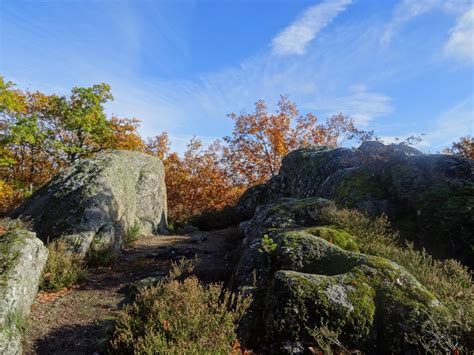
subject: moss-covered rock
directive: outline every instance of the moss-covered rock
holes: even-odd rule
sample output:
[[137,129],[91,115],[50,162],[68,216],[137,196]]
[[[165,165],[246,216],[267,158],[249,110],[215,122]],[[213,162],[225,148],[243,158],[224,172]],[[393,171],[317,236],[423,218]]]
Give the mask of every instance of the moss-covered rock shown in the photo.
[[259,236],[263,230],[271,228],[289,228],[301,226],[312,226],[320,223],[322,218],[321,213],[323,208],[334,205],[331,201],[321,198],[316,198],[298,199],[289,198],[277,200],[273,203],[260,206],[257,210],[253,218],[248,222],[242,224],[241,228],[247,237]]
[[[294,231],[281,230],[272,232],[270,236],[277,246],[274,257],[261,252],[253,255],[253,262],[261,267],[246,279],[255,297],[252,319],[247,320],[253,328],[249,335],[263,328],[266,341],[275,344],[273,351],[280,353],[291,343],[303,345],[303,348],[315,343],[310,332],[323,326],[339,334],[339,341],[347,347],[367,352],[402,353],[414,353],[424,350],[424,341],[440,351],[446,350],[450,341],[454,341],[449,334],[452,324],[449,314],[442,304],[411,275],[401,267],[386,259],[344,250],[311,233],[312,228]],[[433,319],[438,323],[431,323],[431,327],[442,332],[443,337],[431,336],[423,331]]]
[[[422,341],[431,341],[433,351],[443,351],[447,349],[450,339],[437,338],[423,333],[423,327],[433,319],[443,319],[441,326],[449,330],[451,322],[443,306],[409,274],[395,265],[371,263],[369,259],[367,264],[363,264],[353,268],[349,272],[330,276],[289,271],[280,271],[276,273],[265,303],[264,320],[268,339],[278,339],[277,349],[280,353],[288,343],[314,344],[311,330],[326,327],[338,335],[338,339],[345,347],[371,353],[417,353],[424,350]],[[448,338],[450,333],[442,333]]]
[[324,239],[346,250],[353,251],[359,251],[359,246],[358,248],[357,242],[353,236],[352,236],[346,231],[336,226],[329,225],[325,226],[319,226],[308,229],[306,231],[311,234]]
[[[268,344],[268,351],[278,353],[298,353],[315,344],[313,332],[324,327],[338,336],[338,341],[348,348],[371,353],[414,353],[425,352],[430,347],[442,353],[456,342],[458,334],[450,313],[442,303],[402,267],[387,259],[358,252],[357,239],[344,230],[333,225],[326,225],[320,213],[315,213],[316,218],[306,219],[306,210],[311,206],[318,206],[317,211],[324,206],[329,206],[324,199],[304,199],[300,201],[292,200],[260,208],[252,220],[245,224],[246,237],[239,260],[230,285],[235,289],[253,295],[254,301],[249,314],[244,318],[241,329],[241,336],[251,344]],[[300,221],[314,225],[297,227]]]
[[19,229],[15,229],[9,231],[0,237],[0,354],[21,354],[21,332],[28,316],[37,291],[41,275],[46,262],[48,253],[47,249],[34,233]]
[[335,201],[337,205],[357,209],[368,213],[373,216],[385,214],[400,231],[403,238],[415,242],[416,246],[425,248],[429,253],[439,258],[455,258],[472,268],[474,267],[473,231],[474,227],[474,183],[472,177],[474,161],[458,156],[423,154],[415,149],[402,144],[385,145],[378,142],[365,142],[357,149],[314,147],[300,149],[289,153],[283,160],[279,174],[265,184],[249,190],[238,203],[237,208],[252,212],[257,210],[259,205],[274,203],[283,198],[298,198],[321,197]]
[[57,175],[52,181],[43,187],[13,213],[13,216],[26,220],[31,220],[34,229],[44,242],[60,238],[67,239],[80,253],[94,255],[117,254],[123,245],[126,233],[137,225],[142,233],[156,233],[166,230],[167,221],[166,188],[164,178],[164,170],[162,162],[157,158],[137,152],[125,151],[100,152],[95,158],[80,160]]

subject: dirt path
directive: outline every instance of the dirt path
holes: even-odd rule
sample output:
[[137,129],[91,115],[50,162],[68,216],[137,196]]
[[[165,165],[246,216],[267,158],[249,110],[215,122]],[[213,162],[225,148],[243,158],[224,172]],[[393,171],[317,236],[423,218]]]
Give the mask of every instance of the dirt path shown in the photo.
[[108,268],[91,269],[85,281],[68,291],[62,296],[52,301],[42,301],[42,295],[38,296],[32,308],[28,330],[24,342],[24,354],[103,354],[107,333],[114,317],[127,301],[127,289],[129,284],[146,277],[167,274],[172,261],[185,257],[190,258],[197,257],[199,261],[195,272],[203,282],[227,281],[233,266],[233,252],[238,244],[239,233],[234,228],[211,232],[199,232],[181,236],[148,236],[140,238],[133,247],[125,251],[116,264]]

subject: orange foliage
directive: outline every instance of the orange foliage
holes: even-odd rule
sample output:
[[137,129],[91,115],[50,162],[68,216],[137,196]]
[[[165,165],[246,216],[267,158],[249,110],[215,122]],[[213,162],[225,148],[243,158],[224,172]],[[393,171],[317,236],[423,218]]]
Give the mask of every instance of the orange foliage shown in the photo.
[[474,139],[470,136],[465,136],[460,138],[458,142],[453,142],[451,147],[443,150],[443,153],[451,155],[455,154],[456,155],[460,155],[464,157],[469,159],[474,160]]
[[360,136],[364,133],[370,135],[369,133],[356,130],[352,119],[341,114],[331,117],[324,123],[318,123],[317,117],[311,113],[304,116],[300,115],[296,105],[285,96],[281,96],[276,114],[268,113],[267,106],[263,100],[259,100],[255,105],[255,112],[250,114],[243,114],[237,115],[233,113],[228,116],[236,123],[231,137],[225,137],[224,141],[228,144],[224,149],[225,158],[229,167],[234,173],[234,181],[239,184],[243,184],[249,186],[264,182],[269,178],[277,174],[280,166],[282,157],[292,150],[309,145],[317,145],[336,146],[339,139],[345,136]]
[[166,156],[168,156],[170,149],[170,141],[167,133],[164,132],[158,135],[153,138],[148,138],[146,146],[146,152],[159,158],[159,159],[164,160]]
[[163,159],[166,173],[166,179],[168,202],[168,211],[170,219],[177,222],[181,222],[194,215],[210,209],[220,209],[235,201],[242,192],[241,188],[233,186],[231,177],[222,164],[222,148],[220,142],[216,141],[208,147],[204,149],[201,141],[196,138],[191,139],[182,158],[176,153],[169,153],[169,141],[168,134],[164,133],[148,141],[148,152]]
[[18,205],[21,201],[23,199],[23,195],[19,189],[15,189],[15,187],[0,179],[0,214],[4,214],[14,206]]
[[128,150],[145,151],[145,144],[143,140],[137,131],[139,127],[141,121],[137,119],[121,119],[114,117],[109,121],[112,132],[107,148],[121,150]]

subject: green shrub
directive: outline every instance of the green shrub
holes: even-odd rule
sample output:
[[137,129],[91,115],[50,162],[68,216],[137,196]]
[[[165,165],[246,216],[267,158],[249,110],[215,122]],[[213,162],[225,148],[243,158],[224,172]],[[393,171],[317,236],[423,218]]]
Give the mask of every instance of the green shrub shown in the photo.
[[237,323],[250,304],[250,299],[237,295],[232,295],[218,284],[204,285],[194,276],[181,281],[171,279],[156,286],[142,289],[132,305],[126,307],[116,321],[110,340],[110,352],[118,354],[227,354],[231,352],[232,346],[237,340],[236,331]]
[[454,260],[436,260],[424,251],[415,249],[412,243],[401,244],[397,233],[391,230],[390,224],[385,216],[372,219],[357,211],[345,209],[326,208],[322,213],[327,222],[337,225],[354,236],[361,252],[387,258],[406,268],[423,285],[437,297],[450,310],[453,320],[460,327],[467,338],[473,335],[474,319],[474,287],[471,275],[467,267]]
[[278,244],[274,242],[272,238],[267,235],[264,235],[262,239],[261,246],[261,247],[259,250],[260,253],[266,253],[270,255],[271,255],[275,252],[278,247]]
[[71,252],[69,244],[66,242],[61,240],[57,240],[48,245],[49,256],[43,273],[40,285],[40,290],[54,292],[69,286],[79,281],[84,278],[86,273],[83,259],[79,254]]
[[174,222],[172,221],[168,221],[167,229],[170,234],[174,234],[175,233],[177,229]]
[[91,267],[95,268],[103,266],[109,266],[113,264],[117,259],[117,255],[113,248],[107,248],[99,249],[91,247],[88,252],[87,257],[87,265]]
[[128,229],[126,235],[125,233],[124,241],[124,245],[127,247],[132,245],[137,241],[140,234],[140,225],[139,223],[135,223],[133,226]]

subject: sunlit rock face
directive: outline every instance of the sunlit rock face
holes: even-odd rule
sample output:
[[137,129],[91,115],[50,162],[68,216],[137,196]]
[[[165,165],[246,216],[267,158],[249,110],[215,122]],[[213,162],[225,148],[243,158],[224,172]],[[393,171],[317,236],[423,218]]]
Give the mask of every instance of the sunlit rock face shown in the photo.
[[157,158],[137,152],[125,151],[100,152],[95,158],[80,160],[57,175],[53,180],[38,191],[13,213],[13,217],[30,221],[39,238],[46,242],[59,238],[66,239],[81,254],[118,253],[122,246],[127,233],[134,229],[144,233],[156,233],[165,232],[167,225],[167,205],[164,167],[161,161]]
[[41,241],[36,237],[35,233],[20,229],[15,229],[5,233],[0,238],[0,354],[22,354],[21,344],[22,328],[25,325],[38,288],[42,272],[46,263],[48,251]]

